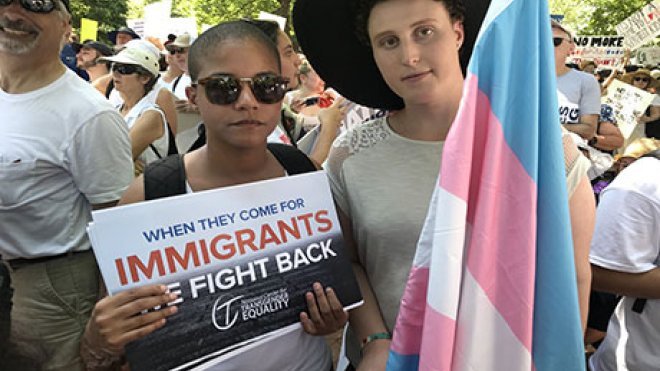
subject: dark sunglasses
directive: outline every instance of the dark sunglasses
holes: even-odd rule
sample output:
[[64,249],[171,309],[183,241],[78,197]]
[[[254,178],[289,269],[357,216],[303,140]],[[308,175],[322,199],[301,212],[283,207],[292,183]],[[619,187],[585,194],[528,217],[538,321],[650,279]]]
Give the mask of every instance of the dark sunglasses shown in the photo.
[[[58,0],[18,0],[19,4],[26,10],[36,13],[48,13],[60,8],[57,4]],[[8,6],[15,0],[0,0],[0,6]]]
[[561,45],[564,40],[571,42],[565,38],[561,37],[553,37],[553,41],[554,47],[557,47]]
[[124,64],[120,64],[116,63],[112,65],[112,71],[118,73],[122,75],[128,75],[135,74],[140,72],[140,67],[136,65]]
[[647,77],[634,77],[633,81],[634,80],[636,82],[650,82],[650,79]]
[[237,101],[242,91],[242,82],[248,83],[254,96],[259,103],[270,104],[279,102],[284,98],[287,88],[288,80],[275,74],[269,73],[263,73],[250,78],[238,78],[232,75],[222,74],[212,75],[200,80],[192,85],[203,85],[208,101],[217,105],[224,105],[231,104]]
[[187,52],[188,48],[178,47],[166,47],[167,51],[172,55],[179,54],[183,54]]

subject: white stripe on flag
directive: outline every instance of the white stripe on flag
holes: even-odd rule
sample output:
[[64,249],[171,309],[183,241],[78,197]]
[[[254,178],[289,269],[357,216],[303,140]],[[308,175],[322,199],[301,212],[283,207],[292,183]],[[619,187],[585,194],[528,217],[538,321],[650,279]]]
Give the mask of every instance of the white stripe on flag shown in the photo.
[[[429,214],[434,216],[438,213],[442,214],[440,218],[427,219],[427,224],[432,225],[433,229],[427,232],[432,234],[433,246],[418,246],[418,250],[432,251],[431,266],[427,299],[429,305],[440,313],[455,320],[460,294],[461,277],[463,269],[464,249],[466,230],[467,205],[465,201],[448,192],[439,186],[434,193],[434,201],[431,205]],[[438,211],[438,204],[442,209]]]
[[458,320],[453,369],[455,371],[471,371],[475,370],[484,371],[532,371],[532,360],[529,352],[513,333],[502,316],[497,311],[469,271],[465,271],[462,300],[460,306],[460,315]]

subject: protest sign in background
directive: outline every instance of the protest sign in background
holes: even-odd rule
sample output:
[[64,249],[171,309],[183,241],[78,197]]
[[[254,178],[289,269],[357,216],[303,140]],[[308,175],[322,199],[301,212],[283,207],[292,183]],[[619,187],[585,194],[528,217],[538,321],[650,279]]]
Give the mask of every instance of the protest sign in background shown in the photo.
[[83,42],[87,40],[92,40],[97,41],[98,22],[94,20],[83,18],[81,20],[80,36],[80,40]]
[[569,58],[574,62],[579,63],[583,60],[593,60],[598,66],[605,65],[615,65],[624,55],[623,43],[625,39],[621,36],[574,36],[575,47],[574,51]]
[[647,48],[642,48],[638,49],[633,53],[632,58],[634,58],[636,64],[647,65],[656,65],[660,63],[660,47],[649,47]]
[[626,37],[625,38],[623,47],[631,49],[636,49],[653,40],[656,36],[660,34],[660,0],[655,0],[645,6],[618,25],[616,27],[618,35]]
[[[115,294],[134,287],[157,283],[167,285],[180,295],[177,314],[169,318],[165,326],[150,335],[127,346],[127,357],[133,370],[162,370],[191,367],[215,361],[230,350],[256,341],[274,341],[275,336],[299,327],[299,313],[308,310],[303,296],[312,290],[312,283],[317,282],[334,289],[341,302],[347,307],[359,306],[361,296],[343,245],[342,236],[325,172],[317,172],[202,192],[124,206],[92,213],[94,221],[89,228],[90,237],[108,292]],[[241,348],[230,353],[241,353]]]
[[608,88],[607,96],[603,97],[602,102],[610,105],[614,110],[614,114],[617,121],[617,124],[625,139],[625,143],[623,148],[630,142],[639,137],[643,134],[644,128],[643,124],[638,124],[637,117],[641,116],[654,99],[654,95],[615,79]]

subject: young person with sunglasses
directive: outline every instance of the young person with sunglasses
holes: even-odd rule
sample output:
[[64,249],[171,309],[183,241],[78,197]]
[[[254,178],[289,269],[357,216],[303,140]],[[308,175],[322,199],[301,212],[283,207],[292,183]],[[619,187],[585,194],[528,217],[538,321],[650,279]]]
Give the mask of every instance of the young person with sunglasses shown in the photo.
[[119,114],[90,85],[64,66],[59,57],[61,47],[71,34],[69,0],[0,0],[0,109],[2,113],[0,139],[0,254],[10,273],[14,290],[12,314],[12,327],[30,329],[47,358],[43,370],[83,370],[79,354],[80,338],[98,295],[100,278],[85,228],[91,220],[91,210],[114,206],[132,179],[131,147],[126,126]]
[[[268,137],[268,142],[289,144],[297,148],[297,142],[305,135],[305,127],[321,126],[314,146],[308,155],[318,165],[322,164],[326,159],[333,141],[336,137],[341,123],[346,114],[347,105],[345,100],[341,98],[335,100],[331,106],[320,111],[317,116],[303,116],[293,112],[287,104],[283,104],[279,123]],[[281,30],[276,22],[250,19],[242,19],[242,21],[250,24],[260,29],[277,47],[282,68],[282,76],[289,80],[288,89],[295,89],[299,86],[298,69],[301,64],[301,59],[294,49],[290,38],[285,32]],[[205,140],[205,132],[201,129],[199,136],[192,148],[198,148]]]
[[571,33],[567,31],[565,27],[552,19],[551,24],[555,56],[555,64],[557,79],[557,89],[559,101],[560,120],[566,129],[579,135],[587,141],[595,137],[600,109],[600,88],[596,78],[592,75],[565,66],[566,60],[575,48]]
[[[351,253],[354,269],[365,303],[350,312],[350,325],[346,347],[347,356],[357,370],[384,370],[389,353],[390,341],[419,238],[438,177],[444,141],[460,105],[463,88],[463,73],[490,1],[432,0],[335,0],[328,2],[313,0],[298,0],[293,13],[294,26],[304,53],[325,81],[350,100],[366,106],[384,109],[393,112],[388,116],[370,121],[345,132],[334,142],[326,167],[337,206],[345,243]],[[578,282],[585,321],[590,278],[588,251],[594,212],[593,196],[586,173],[589,165],[568,137],[564,137],[568,190],[569,191]],[[350,66],[343,67],[342,60],[351,60]],[[328,36],[327,29],[337,31]]]
[[[286,176],[285,167],[268,148],[266,139],[278,122],[287,82],[282,76],[277,48],[261,31],[246,22],[236,21],[221,24],[206,31],[191,46],[189,61],[190,72],[193,83],[186,89],[190,101],[198,106],[207,131],[206,145],[182,157],[188,193]],[[331,289],[326,296],[321,285],[315,284],[312,293],[306,294],[311,315],[301,314],[303,327],[228,359],[216,367],[222,370],[328,370],[332,368],[329,350],[322,337],[307,334],[324,335],[345,325],[347,317]],[[176,297],[167,293],[164,287],[152,285],[121,293],[101,300],[96,306],[86,330],[82,351],[90,369],[103,369],[111,366],[104,356],[120,356],[126,343],[140,338],[163,326],[167,317],[176,312],[174,307],[135,316],[143,310],[173,301]],[[140,177],[134,181],[119,204],[137,203],[145,199],[145,181]]]
[[145,166],[156,159],[163,158],[170,154],[176,153],[175,147],[170,147],[173,143],[174,136],[170,129],[165,115],[161,108],[147,96],[155,88],[159,75],[159,65],[153,54],[136,47],[127,47],[115,56],[101,58],[100,61],[112,63],[111,72],[115,90],[119,92],[122,102],[117,108],[128,125],[131,142],[133,159],[135,163],[136,174],[140,174]]

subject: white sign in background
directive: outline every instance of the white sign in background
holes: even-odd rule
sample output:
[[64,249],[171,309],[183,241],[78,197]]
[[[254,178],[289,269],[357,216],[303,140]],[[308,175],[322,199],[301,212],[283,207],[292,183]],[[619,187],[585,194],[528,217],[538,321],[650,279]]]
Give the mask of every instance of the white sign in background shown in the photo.
[[618,35],[626,37],[623,46],[632,50],[636,49],[653,40],[656,36],[660,34],[660,0],[656,0],[646,5],[618,25],[616,27]]
[[644,125],[637,123],[637,118],[642,115],[654,99],[655,95],[642,90],[618,80],[614,80],[608,88],[608,92],[607,96],[603,97],[602,102],[612,106],[619,128],[627,142],[634,140],[638,136],[640,129],[643,134]]

